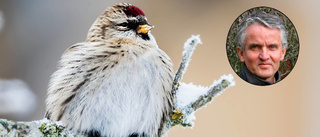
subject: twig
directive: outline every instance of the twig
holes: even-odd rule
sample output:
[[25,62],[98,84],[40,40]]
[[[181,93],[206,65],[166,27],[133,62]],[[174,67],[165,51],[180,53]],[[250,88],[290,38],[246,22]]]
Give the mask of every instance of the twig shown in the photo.
[[191,106],[195,111],[202,107],[203,106],[207,103],[211,101],[212,101],[212,99],[218,95],[225,89],[230,86],[232,86],[236,84],[231,80],[233,79],[231,74],[229,74],[228,79],[224,78],[221,79],[221,83],[220,81],[217,85],[213,85],[213,87],[212,87],[208,90],[208,94],[202,96],[196,101],[191,104]]
[[177,91],[179,87],[179,83],[182,79],[184,74],[185,73],[190,61],[191,61],[191,57],[193,54],[193,50],[194,52],[195,48],[198,44],[202,44],[200,37],[200,35],[192,35],[184,44],[184,49],[182,59],[180,63],[179,68],[176,73],[173,83],[172,92],[174,98],[174,102],[176,102],[176,91]]

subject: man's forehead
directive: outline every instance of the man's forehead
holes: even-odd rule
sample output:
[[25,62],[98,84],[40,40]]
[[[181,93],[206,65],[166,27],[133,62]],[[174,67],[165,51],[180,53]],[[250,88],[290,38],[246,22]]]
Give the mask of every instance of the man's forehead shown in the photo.
[[266,43],[264,42],[276,44],[277,43],[281,44],[281,36],[280,29],[274,28],[270,28],[263,25],[253,24],[247,27],[246,34],[245,43],[248,43],[244,45],[246,45],[249,43],[247,42],[259,44],[260,43]]

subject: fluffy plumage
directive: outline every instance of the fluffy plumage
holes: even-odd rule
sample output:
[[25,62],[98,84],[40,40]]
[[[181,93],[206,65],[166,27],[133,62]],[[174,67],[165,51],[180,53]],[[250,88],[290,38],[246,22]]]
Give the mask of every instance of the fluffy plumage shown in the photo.
[[149,31],[140,32],[142,24],[150,26],[143,12],[138,8],[132,5],[124,3],[120,3],[109,8],[97,19],[89,30],[87,38],[85,42],[75,44],[66,50],[59,61],[58,70],[54,72],[49,83],[47,103],[47,108],[46,117],[51,120],[62,121],[68,129],[90,136],[122,137],[135,136],[149,136],[154,137],[163,135],[164,121],[169,118],[169,114],[172,109],[172,97],[171,92],[173,77],[173,71],[171,59],[158,47],[156,41]]

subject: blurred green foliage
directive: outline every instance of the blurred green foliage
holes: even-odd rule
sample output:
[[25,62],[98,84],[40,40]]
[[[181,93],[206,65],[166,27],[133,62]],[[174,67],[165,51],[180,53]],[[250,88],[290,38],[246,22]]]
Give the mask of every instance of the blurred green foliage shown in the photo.
[[279,16],[284,21],[286,29],[287,29],[288,33],[288,46],[284,60],[280,62],[280,66],[279,70],[281,73],[281,79],[285,78],[291,71],[295,65],[297,61],[299,52],[299,41],[297,32],[294,26],[290,20],[284,14],[277,10],[269,7],[257,7],[250,9],[241,14],[233,23],[230,29],[227,37],[226,48],[227,54],[229,61],[230,64],[234,71],[239,75],[242,69],[242,63],[239,58],[237,52],[237,30],[242,21],[250,14],[260,11],[263,11],[267,13]]

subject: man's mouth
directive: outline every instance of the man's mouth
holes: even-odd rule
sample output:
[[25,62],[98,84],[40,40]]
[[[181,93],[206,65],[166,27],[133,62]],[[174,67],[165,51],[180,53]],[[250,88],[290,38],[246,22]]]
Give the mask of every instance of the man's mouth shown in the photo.
[[266,68],[271,67],[272,64],[270,63],[259,63],[258,66],[262,68]]

